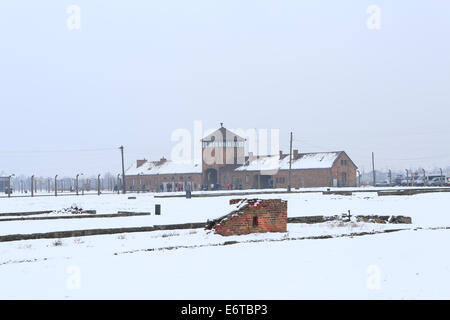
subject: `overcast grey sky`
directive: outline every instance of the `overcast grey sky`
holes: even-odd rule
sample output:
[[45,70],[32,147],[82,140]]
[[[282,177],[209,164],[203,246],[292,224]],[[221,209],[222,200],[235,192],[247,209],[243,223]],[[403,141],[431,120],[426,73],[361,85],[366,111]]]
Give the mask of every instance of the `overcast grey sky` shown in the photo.
[[[294,131],[294,146],[305,152],[345,150],[360,168],[370,169],[371,152],[375,151],[378,168],[406,168],[422,165],[430,167],[450,166],[450,2],[446,0],[343,1],[285,0],[145,0],[139,1],[93,0],[5,0],[0,3],[0,99],[1,116],[0,170],[14,174],[72,175],[78,172],[91,173],[120,170],[119,145],[125,145],[127,165],[142,157],[153,159],[169,155],[174,144],[170,135],[177,128],[193,129],[193,120],[202,120],[205,128],[218,127],[221,121],[230,128],[255,128],[280,129],[282,150],[288,151],[290,130]],[[381,10],[381,30],[371,30],[366,26],[368,5],[377,5]],[[80,29],[70,30],[67,25],[69,5],[80,6]]]

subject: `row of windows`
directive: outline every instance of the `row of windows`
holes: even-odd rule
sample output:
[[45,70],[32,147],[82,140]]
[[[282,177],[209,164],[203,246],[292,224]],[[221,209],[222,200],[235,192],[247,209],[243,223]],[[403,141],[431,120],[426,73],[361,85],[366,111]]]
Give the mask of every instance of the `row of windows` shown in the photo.
[[276,183],[285,183],[285,178],[283,177],[278,177],[280,178],[276,178]]
[[[143,181],[142,179],[133,179],[132,178],[131,183],[133,186],[137,184],[141,185],[145,182],[147,182],[150,184],[156,184],[157,182],[157,180],[156,179],[148,180]],[[172,176],[174,177],[165,177],[158,179],[161,181],[184,181],[185,176],[176,177]],[[192,180],[192,176],[188,176],[186,177],[188,181]]]
[[203,148],[210,147],[220,148],[227,147],[244,147],[244,142],[238,141],[240,142],[230,141],[216,141],[210,142],[212,141],[205,142],[204,140],[203,144]]

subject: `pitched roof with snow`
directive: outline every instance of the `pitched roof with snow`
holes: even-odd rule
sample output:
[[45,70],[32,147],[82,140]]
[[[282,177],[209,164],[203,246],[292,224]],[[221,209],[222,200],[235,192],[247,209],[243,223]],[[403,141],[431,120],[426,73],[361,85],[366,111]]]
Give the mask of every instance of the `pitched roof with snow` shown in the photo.
[[127,169],[126,174],[129,175],[143,175],[166,174],[177,174],[198,173],[202,173],[202,168],[201,164],[187,163],[176,162],[168,160],[164,162],[152,162],[148,161],[138,167],[136,164]]
[[[312,169],[327,168],[331,168],[336,160],[342,152],[319,152],[317,153],[309,153],[299,154],[299,157],[292,161],[291,165],[292,169]],[[281,162],[281,169],[289,169],[289,158],[287,155]]]
[[239,167],[234,170],[236,171],[266,171],[279,170],[280,168],[280,162],[278,154],[277,156],[272,155],[270,156],[260,156],[246,162],[246,164]]
[[221,127],[203,138],[202,141],[207,142],[216,140],[233,141],[236,139],[236,141],[244,141],[245,139],[230,130],[227,129],[223,127]]
[[[292,159],[291,168],[294,169],[322,169],[331,168],[336,160],[343,151],[338,152],[329,152],[307,153],[300,154],[294,159]],[[280,161],[279,156],[268,156],[258,157],[235,169],[235,171],[260,171],[283,170],[289,170],[289,155],[284,155]]]

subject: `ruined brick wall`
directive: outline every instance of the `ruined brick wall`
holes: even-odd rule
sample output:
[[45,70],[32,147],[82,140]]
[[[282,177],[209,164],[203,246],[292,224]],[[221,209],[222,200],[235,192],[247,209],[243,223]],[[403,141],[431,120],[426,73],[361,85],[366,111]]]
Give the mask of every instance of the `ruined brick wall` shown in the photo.
[[239,202],[243,202],[240,207],[229,214],[217,221],[213,228],[215,232],[223,236],[248,234],[253,233],[276,232],[287,232],[287,201],[279,199],[243,199],[230,200],[230,204],[235,204]]

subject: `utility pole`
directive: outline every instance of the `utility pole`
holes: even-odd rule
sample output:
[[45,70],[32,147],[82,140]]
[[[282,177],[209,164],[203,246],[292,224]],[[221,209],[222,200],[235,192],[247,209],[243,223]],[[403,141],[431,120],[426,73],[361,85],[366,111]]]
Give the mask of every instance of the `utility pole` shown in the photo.
[[126,192],[125,177],[124,160],[124,147],[122,146],[120,146],[121,153],[122,163],[122,178],[123,194],[127,193]]
[[441,167],[440,170],[440,176],[441,174],[440,179],[440,185],[442,188],[444,180],[443,174],[443,171]]
[[79,193],[79,176],[84,174],[82,173],[80,173],[76,175],[75,184],[76,194],[78,197]]
[[99,194],[100,196],[100,176],[102,175],[98,174],[97,185],[98,196]]
[[389,178],[389,186],[392,186],[392,173],[390,168],[388,172]]
[[8,177],[8,197],[11,197],[11,177],[16,175],[14,174],[10,175]]
[[55,196],[57,196],[57,179],[58,175],[55,175]]
[[31,197],[34,197],[34,175],[32,175],[31,178]]
[[120,174],[117,174],[117,194],[121,193],[120,192]]
[[292,146],[293,134],[291,131],[290,136],[290,146],[289,159],[289,163],[288,180],[288,187],[287,191],[290,192],[291,192],[291,175],[292,157]]
[[374,162],[374,152],[372,152],[372,161],[373,177],[373,185],[375,188],[376,184],[376,176]]

